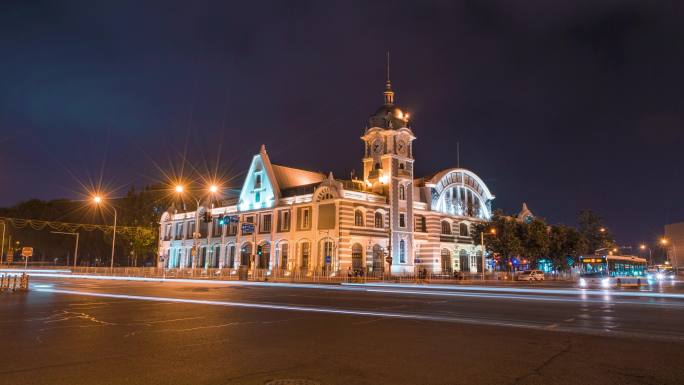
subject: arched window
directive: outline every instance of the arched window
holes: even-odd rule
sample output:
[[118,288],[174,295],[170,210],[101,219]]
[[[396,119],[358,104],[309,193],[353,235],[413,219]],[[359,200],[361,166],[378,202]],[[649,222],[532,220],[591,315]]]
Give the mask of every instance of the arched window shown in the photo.
[[303,269],[308,269],[309,264],[310,252],[310,243],[308,242],[303,242],[301,245],[301,257],[300,262],[301,260],[300,267]]
[[441,264],[442,272],[445,273],[451,273],[452,271],[452,265],[451,254],[449,250],[447,249],[442,249],[441,252]]
[[450,235],[451,233],[451,224],[447,221],[445,220],[441,222],[441,233],[445,235]]
[[229,268],[233,268],[235,264],[235,245],[231,244],[226,247],[226,253],[224,257],[224,267]]
[[281,247],[280,254],[280,268],[287,271],[288,267],[289,245],[288,243],[282,243],[280,247]]
[[404,185],[399,185],[399,199],[401,200],[405,200],[406,198],[405,193],[405,189]]
[[459,235],[462,236],[467,236],[469,235],[468,226],[466,223],[460,223],[459,226]]
[[406,263],[406,257],[405,242],[404,240],[400,240],[399,247],[399,262],[402,263]]
[[363,212],[360,210],[355,210],[355,226],[364,226]]
[[384,218],[382,213],[380,212],[376,212],[374,216],[374,220],[375,228],[383,228],[384,226]]
[[363,269],[363,248],[360,243],[355,243],[352,247],[352,269],[355,271],[359,271]]
[[375,170],[377,170],[381,168],[381,167],[380,163],[376,163],[374,167]]

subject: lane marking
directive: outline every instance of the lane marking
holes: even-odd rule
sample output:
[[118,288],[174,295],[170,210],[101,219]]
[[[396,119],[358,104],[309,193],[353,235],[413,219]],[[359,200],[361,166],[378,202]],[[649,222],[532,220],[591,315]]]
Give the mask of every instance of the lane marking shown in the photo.
[[161,303],[176,303],[205,305],[287,311],[306,312],[324,314],[344,315],[396,319],[446,322],[488,326],[522,328],[545,331],[556,331],[572,333],[634,337],[653,339],[684,341],[684,336],[660,335],[656,334],[651,330],[645,333],[631,332],[625,332],[608,329],[604,329],[606,325],[601,325],[596,329],[584,327],[566,327],[555,324],[552,330],[546,325],[509,321],[498,321],[487,318],[474,318],[417,314],[342,309],[326,307],[313,308],[304,306],[249,303],[228,301],[204,300],[177,298],[88,292],[42,288],[35,291],[41,292],[93,297],[125,299],[130,300],[149,301]]
[[612,296],[660,298],[684,300],[684,294],[672,293],[661,293],[627,292],[604,290],[578,289],[552,289],[530,288],[517,288],[482,286],[474,286],[432,285],[428,286],[412,284],[375,283],[340,283],[340,285],[273,282],[233,281],[194,279],[160,278],[131,277],[121,276],[100,276],[77,274],[34,273],[30,276],[35,277],[85,279],[104,281],[108,280],[115,281],[133,281],[162,283],[166,282],[175,283],[183,283],[228,286],[280,287],[355,291],[354,288],[398,288],[418,290],[426,292],[441,290],[475,292],[493,292],[527,294],[544,294],[573,295],[586,296],[603,296],[607,301]]

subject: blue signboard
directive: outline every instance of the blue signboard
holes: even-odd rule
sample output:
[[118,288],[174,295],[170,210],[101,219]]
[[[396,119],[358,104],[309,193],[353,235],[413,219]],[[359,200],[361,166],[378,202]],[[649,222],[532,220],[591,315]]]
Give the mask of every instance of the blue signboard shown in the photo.
[[241,228],[242,233],[245,234],[250,234],[254,232],[254,225],[253,223],[245,222],[246,223],[242,223]]
[[331,262],[331,256],[327,255],[325,257],[325,262],[326,264],[330,264]]

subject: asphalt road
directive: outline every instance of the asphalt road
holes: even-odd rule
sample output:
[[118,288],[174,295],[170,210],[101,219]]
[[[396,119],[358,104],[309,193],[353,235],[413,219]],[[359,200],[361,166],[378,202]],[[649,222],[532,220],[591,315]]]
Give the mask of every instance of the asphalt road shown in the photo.
[[0,293],[0,384],[492,384],[684,384],[684,297],[673,290],[663,294],[630,290],[584,293],[574,289],[536,289],[519,291],[516,287],[458,287],[334,286],[306,286],[247,284],[212,285],[197,283],[161,283],[49,278],[34,279],[30,293]]

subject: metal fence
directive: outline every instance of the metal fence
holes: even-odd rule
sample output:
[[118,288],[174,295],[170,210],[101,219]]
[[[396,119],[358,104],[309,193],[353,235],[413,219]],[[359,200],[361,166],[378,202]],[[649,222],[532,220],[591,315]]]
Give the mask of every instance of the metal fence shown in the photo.
[[[93,267],[43,266],[30,265],[29,268],[38,270],[43,269],[62,270],[66,273],[86,275],[152,278],[199,279],[212,280],[242,280],[272,282],[330,283],[355,283],[378,282],[411,283],[436,283],[449,284],[469,283],[496,282],[512,282],[517,277],[509,272],[488,272],[483,277],[482,273],[447,273],[423,271],[412,274],[391,275],[387,273],[366,274],[361,272],[335,271],[261,269],[249,268],[245,266],[238,268],[170,268],[144,267]],[[562,281],[574,280],[578,277],[571,274],[547,274],[545,280]],[[13,265],[12,268],[22,269],[24,265]]]

